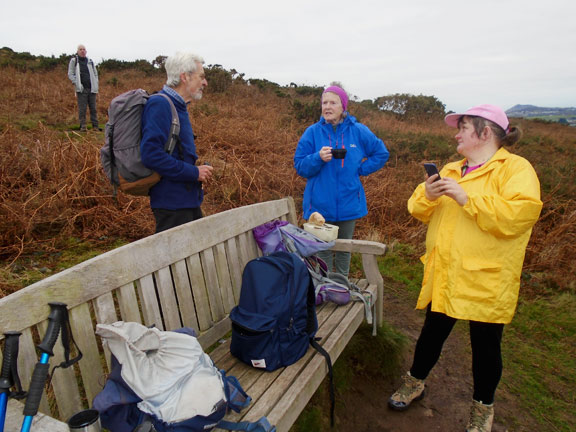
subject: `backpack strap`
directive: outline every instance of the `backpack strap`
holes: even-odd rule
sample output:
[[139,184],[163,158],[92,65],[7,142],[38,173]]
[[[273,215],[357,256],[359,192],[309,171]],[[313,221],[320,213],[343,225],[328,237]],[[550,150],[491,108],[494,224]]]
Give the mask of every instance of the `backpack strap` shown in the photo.
[[172,120],[170,128],[168,140],[165,145],[165,151],[171,155],[175,149],[176,145],[180,145],[180,140],[179,136],[180,130],[180,124],[178,114],[173,102],[169,96],[163,93],[155,93],[149,97],[157,96],[161,96],[165,98],[169,103],[171,109],[172,115]]
[[333,378],[333,369],[331,359],[329,353],[316,341],[321,338],[310,338],[310,345],[315,349],[323,356],[325,357],[328,369],[329,383],[329,391],[331,404],[330,413],[331,426],[334,427],[335,398],[335,392]]
[[276,427],[271,425],[266,417],[262,417],[256,422],[233,422],[222,420],[217,424],[217,428],[232,431],[259,432],[276,432]]

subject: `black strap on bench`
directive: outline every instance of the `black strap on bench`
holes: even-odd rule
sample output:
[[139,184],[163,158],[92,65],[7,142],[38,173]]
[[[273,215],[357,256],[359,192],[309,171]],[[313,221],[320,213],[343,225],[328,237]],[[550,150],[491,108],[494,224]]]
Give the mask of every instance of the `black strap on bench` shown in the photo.
[[331,401],[330,416],[331,427],[334,427],[335,403],[335,394],[333,378],[333,369],[331,359],[329,353],[317,342],[321,338],[310,338],[310,345],[320,353],[326,360],[328,368],[329,383],[330,401]]
[[[81,351],[73,337],[72,333],[69,319],[68,314],[65,314],[62,325],[61,330],[61,340],[64,351],[64,361],[57,365],[53,367],[52,371],[48,380],[48,383],[50,383],[54,374],[54,373],[57,368],[68,368],[82,359],[83,355]],[[71,341],[74,346],[78,355],[70,360],[71,349],[70,351]]]

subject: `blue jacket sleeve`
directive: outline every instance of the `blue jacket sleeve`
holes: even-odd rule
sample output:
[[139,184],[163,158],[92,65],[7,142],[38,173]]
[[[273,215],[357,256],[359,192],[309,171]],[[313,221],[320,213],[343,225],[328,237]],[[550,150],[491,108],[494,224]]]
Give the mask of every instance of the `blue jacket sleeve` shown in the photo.
[[319,173],[325,163],[320,157],[319,152],[322,145],[316,146],[316,137],[312,130],[313,126],[305,131],[300,140],[297,147],[294,158],[294,167],[299,175],[307,179],[313,177]]
[[360,128],[361,132],[361,138],[363,143],[366,156],[366,160],[361,165],[359,169],[359,175],[366,176],[381,169],[385,165],[389,158],[389,153],[383,141],[376,136],[369,128],[361,124],[356,124],[356,127]]
[[196,166],[186,162],[177,158],[178,152],[178,145],[171,156],[165,150],[165,145],[168,139],[172,117],[170,105],[164,98],[155,97],[149,99],[144,108],[142,122],[141,158],[144,165],[164,177],[173,181],[189,182],[197,180],[199,172]]

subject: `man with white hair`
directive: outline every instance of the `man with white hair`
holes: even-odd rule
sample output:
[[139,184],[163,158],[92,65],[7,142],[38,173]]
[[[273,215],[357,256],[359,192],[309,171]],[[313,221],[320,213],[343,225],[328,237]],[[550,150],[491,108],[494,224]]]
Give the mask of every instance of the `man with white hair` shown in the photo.
[[93,126],[93,130],[101,131],[98,120],[96,105],[96,96],[98,92],[98,73],[93,61],[86,56],[87,50],[83,44],[77,46],[77,53],[70,61],[68,69],[68,77],[74,85],[77,95],[79,115],[80,130],[86,132],[86,116],[87,106],[90,110],[90,118]]
[[160,93],[166,94],[172,101],[177,111],[180,123],[179,140],[173,153],[169,154],[165,150],[165,144],[168,140],[172,118],[172,113],[169,101],[162,97],[151,97],[145,106],[142,119],[141,157],[143,164],[160,175],[162,179],[149,190],[150,203],[156,222],[156,232],[160,232],[202,217],[201,206],[204,194],[202,184],[211,178],[213,168],[208,165],[195,165],[198,159],[195,143],[195,138],[186,105],[192,101],[201,99],[204,89],[207,85],[202,57],[189,53],[177,53],[166,60],[165,67],[167,74],[167,81]]

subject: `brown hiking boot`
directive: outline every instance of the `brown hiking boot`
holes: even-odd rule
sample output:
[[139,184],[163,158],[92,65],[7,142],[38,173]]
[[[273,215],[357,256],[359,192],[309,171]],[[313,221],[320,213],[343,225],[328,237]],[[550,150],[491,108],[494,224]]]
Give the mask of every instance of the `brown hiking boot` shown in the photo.
[[421,400],[425,394],[425,381],[412,377],[408,371],[402,378],[404,382],[398,390],[389,398],[388,403],[389,408],[398,411],[403,411],[407,409],[413,401]]
[[494,404],[486,405],[480,402],[473,400],[470,413],[470,417],[466,431],[467,432],[491,432],[494,415]]

